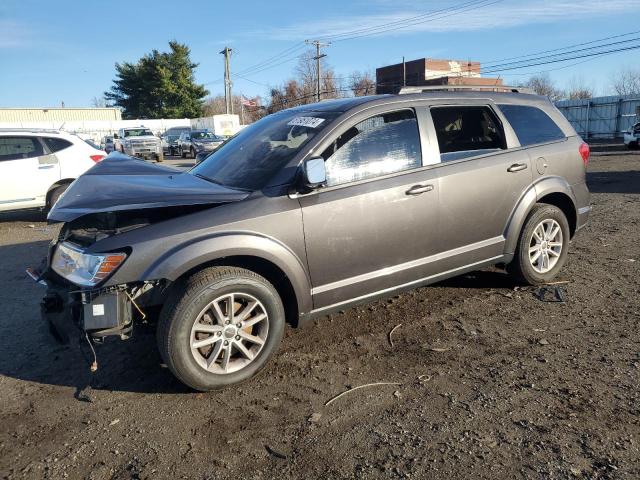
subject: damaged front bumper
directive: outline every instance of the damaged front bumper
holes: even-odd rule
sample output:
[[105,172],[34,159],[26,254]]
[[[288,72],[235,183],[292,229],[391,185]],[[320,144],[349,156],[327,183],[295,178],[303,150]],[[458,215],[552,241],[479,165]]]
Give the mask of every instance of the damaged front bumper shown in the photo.
[[47,290],[40,304],[42,318],[48,324],[53,335],[62,343],[69,343],[73,338],[86,333],[98,342],[108,336],[116,335],[123,339],[128,339],[132,332],[134,307],[135,303],[127,285],[120,285],[111,287],[92,289],[82,289],[61,279],[57,278],[55,274],[47,270],[41,273],[33,269],[28,269],[27,274],[38,283],[46,285]]

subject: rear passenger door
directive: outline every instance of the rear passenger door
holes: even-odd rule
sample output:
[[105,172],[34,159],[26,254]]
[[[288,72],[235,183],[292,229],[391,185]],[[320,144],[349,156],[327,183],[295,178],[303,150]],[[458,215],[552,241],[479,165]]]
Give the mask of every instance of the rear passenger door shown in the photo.
[[520,199],[532,182],[530,159],[526,151],[518,149],[514,133],[491,103],[466,103],[462,105],[432,105],[429,109],[433,129],[432,134],[436,137],[441,163],[439,170],[440,243],[443,254],[438,270],[445,271],[500,257],[504,251],[506,227],[512,212]]

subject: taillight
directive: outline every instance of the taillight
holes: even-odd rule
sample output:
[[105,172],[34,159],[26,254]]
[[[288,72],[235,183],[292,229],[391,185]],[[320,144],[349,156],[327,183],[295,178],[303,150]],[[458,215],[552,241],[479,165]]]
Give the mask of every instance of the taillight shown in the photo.
[[93,161],[97,163],[104,159],[106,157],[103,155],[91,155],[90,157]]
[[582,158],[584,165],[585,168],[587,168],[589,160],[590,154],[590,148],[588,144],[583,142],[580,146],[579,148],[579,152]]

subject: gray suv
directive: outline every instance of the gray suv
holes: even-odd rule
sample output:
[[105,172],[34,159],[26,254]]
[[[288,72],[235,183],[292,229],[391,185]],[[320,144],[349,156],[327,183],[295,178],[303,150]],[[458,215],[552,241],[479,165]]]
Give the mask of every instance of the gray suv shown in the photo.
[[29,274],[49,287],[42,303],[42,312],[60,339],[80,334],[93,344],[113,335],[128,339],[136,323],[158,311],[157,341],[162,359],[180,380],[196,390],[210,390],[234,384],[258,374],[278,348],[287,322],[296,327],[331,312],[496,264],[505,266],[520,283],[543,284],[551,281],[565,264],[571,238],[586,224],[590,209],[585,173],[590,150],[559,111],[545,98],[504,87],[486,91],[440,88],[403,89],[400,94],[341,99],[303,106],[275,113],[249,126],[188,172],[111,155],[75,181],[50,212],[49,221],[65,222],[42,267]]

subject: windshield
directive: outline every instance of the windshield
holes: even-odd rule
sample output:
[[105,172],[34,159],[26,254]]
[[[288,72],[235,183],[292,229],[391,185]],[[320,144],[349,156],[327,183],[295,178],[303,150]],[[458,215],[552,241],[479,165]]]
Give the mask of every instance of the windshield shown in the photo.
[[147,136],[153,136],[153,133],[148,129],[140,128],[142,129],[134,129],[124,130],[124,136],[126,137]]
[[191,137],[192,135],[192,139],[196,140],[203,139],[216,139],[217,141],[217,137],[212,133],[207,131],[202,131],[198,132],[192,132]]
[[211,155],[191,170],[192,174],[200,176],[229,187],[247,190],[260,190],[279,171],[320,131],[333,119],[340,114],[335,112],[319,112],[283,111],[266,117],[242,130],[224,143]]

